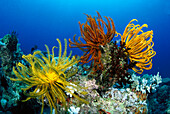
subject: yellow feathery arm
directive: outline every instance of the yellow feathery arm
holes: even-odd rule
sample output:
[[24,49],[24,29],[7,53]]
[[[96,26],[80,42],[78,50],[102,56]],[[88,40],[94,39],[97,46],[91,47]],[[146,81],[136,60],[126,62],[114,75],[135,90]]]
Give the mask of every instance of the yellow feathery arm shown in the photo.
[[128,53],[131,62],[135,61],[136,62],[137,62],[135,67],[132,69],[136,72],[141,74],[143,72],[143,68],[144,69],[148,70],[152,68],[152,58],[156,53],[157,52],[153,51],[153,48],[152,48],[154,44],[152,40],[153,36],[153,31],[151,30],[152,31],[143,32],[142,28],[147,27],[149,26],[147,24],[143,24],[141,27],[139,24],[135,25],[131,22],[136,21],[138,20],[134,19],[129,22],[129,23],[126,27],[124,31],[123,35],[121,35],[121,41],[124,42],[125,42],[125,48],[129,48],[127,55]]
[[52,51],[52,60],[51,64],[54,68],[56,65],[56,61],[54,55],[55,57],[54,53],[54,49],[58,49],[57,48],[56,46],[53,46]]
[[59,39],[55,39],[58,41],[59,47],[59,53],[57,54],[59,54],[58,58],[58,62],[57,63],[59,64],[61,60],[61,56],[62,48],[61,43]]

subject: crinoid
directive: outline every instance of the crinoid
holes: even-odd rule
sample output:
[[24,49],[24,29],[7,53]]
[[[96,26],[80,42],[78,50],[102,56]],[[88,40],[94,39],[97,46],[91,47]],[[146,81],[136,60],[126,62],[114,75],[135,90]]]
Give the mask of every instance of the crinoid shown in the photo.
[[86,103],[87,103],[87,101],[75,94],[71,92],[73,90],[69,88],[71,88],[75,89],[82,94],[86,94],[86,93],[82,91],[80,86],[75,82],[69,82],[67,79],[77,73],[76,72],[70,69],[66,74],[65,72],[66,70],[78,62],[77,58],[74,56],[69,60],[71,56],[71,52],[68,57],[66,57],[67,51],[67,42],[65,38],[65,49],[63,55],[62,54],[61,43],[59,39],[57,39],[57,40],[59,44],[59,50],[58,59],[55,58],[54,53],[55,45],[52,49],[52,54],[50,54],[49,48],[45,44],[47,51],[47,56],[46,56],[40,51],[36,51],[32,54],[27,55],[23,55],[23,57],[29,64],[29,66],[26,66],[19,62],[16,66],[17,70],[13,66],[13,71],[15,74],[17,78],[11,78],[11,80],[16,81],[20,81],[26,84],[26,88],[23,88],[24,94],[29,97],[23,101],[26,101],[32,98],[37,98],[41,100],[42,104],[42,108],[41,113],[43,113],[44,101],[44,99],[48,99],[48,103],[50,107],[52,114],[52,108],[54,108],[56,113],[57,113],[57,109],[56,105],[58,101],[62,103],[63,106],[66,106],[66,92],[73,95],[76,98]]
[[[103,70],[103,65],[101,61],[101,52],[102,54],[100,47],[105,45],[111,41],[116,33],[114,24],[113,20],[109,17],[105,17],[107,21],[107,23],[103,20],[99,13],[97,11],[98,16],[96,20],[95,16],[93,19],[90,15],[87,15],[86,13],[87,19],[86,23],[81,24],[79,21],[79,24],[81,33],[81,37],[78,38],[78,41],[75,40],[75,36],[73,37],[74,41],[73,43],[70,38],[69,40],[70,44],[68,45],[73,48],[77,48],[77,47],[83,51],[84,51],[84,55],[82,57],[81,55],[80,61],[82,64],[89,63],[91,60],[91,67],[94,66],[93,69],[94,73],[95,72],[98,70]],[[82,37],[84,41],[81,41],[81,39]]]
[[153,31],[151,30],[152,31],[143,32],[142,28],[144,27],[148,27],[148,25],[147,24],[143,24],[141,27],[139,24],[135,25],[131,22],[136,21],[138,20],[134,19],[129,22],[129,23],[126,27],[124,31],[123,35],[121,35],[121,40],[123,44],[125,41],[125,49],[126,47],[128,52],[127,54],[129,55],[130,61],[135,62],[137,62],[136,63],[135,67],[132,68],[134,71],[140,74],[143,72],[143,69],[150,70],[152,67],[152,58],[156,53],[153,49],[154,44],[152,40],[153,36]]

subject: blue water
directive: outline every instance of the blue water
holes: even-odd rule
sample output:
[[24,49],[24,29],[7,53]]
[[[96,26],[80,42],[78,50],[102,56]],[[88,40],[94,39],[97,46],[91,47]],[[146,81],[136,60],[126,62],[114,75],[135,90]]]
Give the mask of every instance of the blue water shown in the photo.
[[[29,54],[31,49],[34,45],[38,45],[38,49],[45,50],[44,44],[47,44],[51,49],[53,45],[58,45],[56,39],[59,38],[64,46],[64,38],[68,39],[73,38],[74,34],[77,34],[77,37],[80,36],[80,31],[78,22],[84,23],[86,20],[86,16],[82,13],[85,13],[93,16],[97,16],[96,10],[103,16],[107,16],[111,17],[114,21],[117,31],[122,34],[124,29],[131,19],[138,19],[138,23],[141,25],[145,23],[149,26],[146,30],[154,30],[154,36],[153,40],[155,44],[153,48],[157,53],[153,60],[153,67],[150,71],[146,71],[143,73],[155,74],[159,71],[162,77],[170,77],[170,59],[169,61],[170,55],[170,19],[170,0],[0,0],[0,37],[3,37],[5,34],[10,33],[14,30],[19,34],[18,38],[21,45],[21,48],[24,54]],[[74,54],[82,55],[82,52],[78,49],[72,49]],[[118,38],[114,38],[117,40]]]

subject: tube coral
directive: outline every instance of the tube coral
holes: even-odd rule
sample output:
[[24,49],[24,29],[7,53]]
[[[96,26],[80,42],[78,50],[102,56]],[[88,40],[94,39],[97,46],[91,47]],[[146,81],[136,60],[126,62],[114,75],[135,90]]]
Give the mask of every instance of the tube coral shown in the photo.
[[[129,22],[129,23],[126,27],[124,31],[123,35],[121,35],[121,40],[123,44],[125,41],[125,48],[128,49],[128,53],[130,60],[130,61],[134,62],[132,61],[136,62],[136,66],[132,68],[134,71],[140,74],[143,72],[143,69],[150,70],[152,67],[152,58],[156,53],[153,49],[154,44],[152,40],[153,36],[153,31],[151,30],[152,31],[143,32],[142,28],[144,27],[148,27],[148,25],[147,24],[143,24],[141,27],[139,24],[135,25],[131,22],[136,21],[138,20],[134,19]],[[138,33],[142,32],[141,33],[141,34]]]
[[[85,24],[84,23],[82,24],[79,22],[81,34],[81,37],[78,38],[78,41],[75,40],[75,36],[73,37],[74,41],[73,43],[69,38],[70,45],[69,43],[70,48],[71,47],[77,47],[83,51],[85,52],[83,56],[81,56],[80,61],[83,64],[87,63],[91,61],[91,68],[93,63],[94,65],[93,71],[96,72],[97,70],[101,70],[103,69],[103,65],[101,61],[101,51],[100,46],[102,46],[106,45],[106,43],[110,42],[113,38],[115,34],[116,33],[114,24],[113,20],[109,17],[105,17],[107,21],[107,23],[103,20],[98,12],[97,11],[98,16],[96,21],[95,17],[93,18],[89,15],[85,15],[87,16],[87,20]],[[85,42],[86,43],[82,42],[80,38],[84,38],[83,39]],[[106,28],[107,32],[104,31]]]
[[75,56],[72,57],[70,61],[69,60],[71,56],[71,52],[68,57],[66,57],[67,51],[67,42],[65,38],[65,49],[63,55],[62,54],[61,42],[58,38],[57,40],[59,44],[59,54],[58,59],[55,59],[54,54],[54,49],[58,47],[53,46],[52,50],[52,54],[51,55],[47,45],[45,45],[47,50],[47,57],[40,51],[35,51],[32,56],[31,54],[27,55],[23,55],[23,58],[30,64],[28,67],[19,62],[16,66],[17,70],[13,66],[13,71],[18,79],[12,78],[11,79],[11,80],[16,81],[20,81],[28,85],[27,86],[26,88],[23,88],[24,94],[28,96],[28,97],[25,101],[26,101],[32,98],[37,98],[41,100],[42,104],[42,108],[41,113],[43,113],[44,101],[45,98],[48,99],[48,103],[50,106],[51,112],[52,114],[52,108],[54,108],[57,114],[57,110],[56,105],[59,102],[61,102],[63,106],[66,106],[66,92],[71,94],[76,98],[86,103],[88,102],[81,98],[77,95],[71,92],[72,89],[68,88],[71,87],[75,89],[81,93],[81,94],[85,94],[87,93],[80,91],[81,87],[75,82],[68,82],[67,79],[75,74],[77,72],[72,72],[71,68],[66,74],[65,72],[67,69],[77,63],[78,63],[78,61]]

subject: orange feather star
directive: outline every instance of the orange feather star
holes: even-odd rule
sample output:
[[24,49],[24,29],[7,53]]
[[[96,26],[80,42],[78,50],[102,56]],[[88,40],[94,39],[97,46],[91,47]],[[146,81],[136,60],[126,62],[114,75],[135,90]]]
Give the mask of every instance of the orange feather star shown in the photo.
[[[86,23],[81,24],[79,21],[79,24],[81,33],[81,37],[78,38],[78,41],[75,40],[75,36],[73,37],[74,41],[73,43],[69,38],[70,45],[69,43],[69,47],[73,48],[77,47],[83,51],[85,52],[83,56],[80,57],[80,61],[82,64],[89,63],[91,60],[91,68],[93,63],[93,71],[96,72],[97,70],[101,70],[103,69],[103,65],[100,58],[101,58],[101,51],[100,46],[103,46],[110,42],[113,38],[116,33],[114,23],[112,19],[112,18],[104,16],[106,17],[107,23],[104,21],[99,13],[100,12],[97,12],[98,16],[96,20],[95,16],[93,19],[90,15],[87,15],[86,13],[87,19]],[[86,42],[85,43],[80,40],[80,38],[84,38],[82,39]]]

